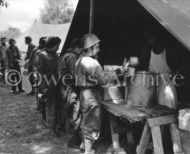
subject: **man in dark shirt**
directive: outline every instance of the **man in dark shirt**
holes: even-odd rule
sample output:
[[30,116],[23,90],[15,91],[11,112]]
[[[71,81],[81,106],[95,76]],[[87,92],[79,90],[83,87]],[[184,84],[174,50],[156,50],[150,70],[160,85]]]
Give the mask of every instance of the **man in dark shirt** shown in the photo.
[[[60,116],[60,125],[64,127],[70,128],[71,132],[74,134],[68,144],[70,146],[74,146],[78,144],[79,144],[81,139],[79,134],[80,130],[81,117],[80,110],[80,103],[77,99],[77,91],[75,86],[74,88],[74,80],[75,66],[76,62],[78,59],[83,48],[83,41],[81,38],[77,38],[72,41],[71,46],[67,53],[60,58],[58,62],[58,67],[57,69],[59,76],[65,77],[68,75],[73,76],[73,80],[69,82],[72,82],[70,83],[62,83],[59,87],[60,97],[59,102],[59,106],[60,106],[58,110],[60,111],[59,118]],[[73,102],[73,98],[75,99]]]
[[[25,42],[27,46],[28,45],[27,53],[26,54],[25,61],[27,61],[28,69],[28,73],[29,75],[32,71],[32,61],[31,57],[32,59],[31,54],[33,50],[34,50],[36,46],[33,44],[32,43],[32,38],[30,36],[26,36],[25,38]],[[30,84],[31,82],[32,89],[30,93],[29,94],[33,95],[35,92],[35,90],[33,86],[34,84],[34,80],[33,82],[34,78],[33,80],[33,75],[30,75],[29,78]]]

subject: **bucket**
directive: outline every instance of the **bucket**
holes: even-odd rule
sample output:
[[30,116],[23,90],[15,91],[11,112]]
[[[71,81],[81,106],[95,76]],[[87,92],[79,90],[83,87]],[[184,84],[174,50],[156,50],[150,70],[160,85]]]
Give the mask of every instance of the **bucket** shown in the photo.
[[127,85],[128,86],[127,91],[128,91],[127,98],[127,103],[128,105],[141,106],[151,106],[156,105],[156,99],[155,101],[156,95],[156,86],[155,73],[152,73],[144,71],[140,71],[136,73],[135,74],[132,78],[131,76],[131,78]]

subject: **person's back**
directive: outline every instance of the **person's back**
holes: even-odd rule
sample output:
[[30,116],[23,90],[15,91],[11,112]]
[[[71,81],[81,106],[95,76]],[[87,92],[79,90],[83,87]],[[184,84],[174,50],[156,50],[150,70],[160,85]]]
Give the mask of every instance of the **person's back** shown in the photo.
[[59,59],[58,64],[57,70],[59,75],[63,76],[68,74],[73,75],[74,75],[75,69],[75,65],[78,58],[78,55],[75,53],[71,51],[68,52],[63,56]]
[[36,63],[38,55],[40,52],[44,51],[46,42],[46,38],[48,37],[41,37],[39,40],[39,46],[34,48],[31,54],[29,59],[31,59],[32,72],[33,70],[35,73],[36,69]]
[[56,74],[58,73],[56,73],[57,63],[58,58],[57,54],[47,52],[47,50],[45,50],[43,51],[38,53],[37,63],[36,66],[39,73],[43,75],[48,75],[46,76],[51,77],[51,75]]
[[58,63],[58,68],[57,70],[59,75],[63,76],[67,74],[74,75],[75,70],[75,66],[76,62],[78,59],[83,48],[83,40],[81,38],[77,38],[73,40],[71,44],[70,48],[65,55],[63,55],[60,59]]
[[[90,57],[83,57],[79,59],[76,64],[76,70],[75,74],[78,80],[75,80],[78,82],[76,83],[78,86],[85,87],[91,87],[99,85],[104,85],[106,84],[105,75],[101,66],[96,59],[94,59]],[[82,83],[81,81],[80,79],[82,79]]]
[[58,133],[56,131],[56,107],[57,95],[56,82],[55,84],[52,80],[53,77],[55,80],[57,73],[57,63],[58,57],[56,53],[59,48],[60,42],[61,44],[61,39],[58,37],[48,37],[47,40],[45,50],[41,52],[37,55],[37,59],[36,64],[37,71],[41,77],[41,81],[38,90],[39,88],[39,92],[42,96],[41,99],[43,99],[44,105],[42,108],[42,118],[48,123],[46,123],[49,127],[53,129],[54,133]]

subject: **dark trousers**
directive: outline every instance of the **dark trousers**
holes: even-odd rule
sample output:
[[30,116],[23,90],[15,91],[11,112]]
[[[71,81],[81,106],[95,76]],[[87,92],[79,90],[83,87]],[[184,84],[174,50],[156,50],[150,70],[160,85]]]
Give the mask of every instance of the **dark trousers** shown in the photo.
[[2,60],[0,63],[0,72],[2,73],[2,77],[4,84],[5,82],[5,62]]
[[[72,98],[70,98],[72,93],[76,93],[77,94],[74,88],[61,86],[57,88],[59,89],[59,95],[57,107],[58,118],[59,124],[60,125],[63,127],[69,127],[75,132],[79,128],[81,120],[80,103],[78,100],[74,101],[74,102],[70,100]],[[66,125],[67,121],[69,126],[66,126],[67,124]]]
[[29,81],[31,85],[32,89],[32,92],[35,92],[34,84],[35,85],[34,77],[33,73],[31,69],[28,70],[29,76]]
[[43,122],[44,121],[46,121],[46,111],[47,97],[44,93],[44,96],[43,93],[41,97],[38,96],[39,93],[37,93],[37,109],[38,107],[40,112],[41,112]]
[[11,80],[15,82],[16,83],[18,84],[16,84],[10,88],[14,91],[16,91],[17,87],[19,91],[22,91],[23,90],[22,85],[22,78],[21,73],[19,65],[18,67],[12,68],[11,69],[11,70],[15,70],[19,73],[14,74],[11,76]]

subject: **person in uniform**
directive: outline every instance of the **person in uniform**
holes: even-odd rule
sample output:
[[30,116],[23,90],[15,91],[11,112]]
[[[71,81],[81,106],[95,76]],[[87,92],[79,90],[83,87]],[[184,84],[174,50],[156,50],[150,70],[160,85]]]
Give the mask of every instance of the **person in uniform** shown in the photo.
[[[36,87],[36,97],[37,107],[36,105],[37,110],[41,111],[42,114],[42,110],[43,102],[40,102],[40,97],[38,97],[38,73],[36,67],[36,58],[38,54],[38,53],[42,52],[45,48],[46,42],[46,38],[48,37],[41,37],[39,40],[39,45],[36,47],[34,49],[31,53],[30,58],[29,58],[31,63],[30,65],[32,66],[32,70],[31,74],[28,75],[33,75],[33,81],[34,85],[32,85],[35,89]],[[44,115],[43,117],[45,117]]]
[[45,120],[45,124],[50,128],[52,129],[56,136],[57,134],[58,136],[56,129],[56,110],[57,92],[56,86],[57,86],[53,79],[57,80],[57,65],[58,57],[56,53],[58,51],[61,40],[59,37],[48,37],[47,40],[45,50],[39,53],[38,54],[36,61],[36,67],[38,72],[40,76],[40,80],[41,80],[39,87],[39,93],[41,93],[41,99],[42,99],[44,103],[44,108],[42,109],[45,109],[43,115],[46,117],[43,117],[43,120]]
[[[32,58],[31,54],[33,50],[34,50],[36,46],[32,43],[32,38],[30,36],[26,36],[25,39],[25,44],[29,46],[28,47],[25,59],[27,67],[28,67],[28,74],[30,74],[32,71],[32,60],[34,60],[30,58]],[[34,84],[34,78],[32,73],[31,75],[29,75],[29,80],[31,84],[32,88],[31,92],[29,92],[29,95],[31,95],[35,94],[35,90],[33,86]]]
[[94,34],[87,34],[83,36],[84,46],[83,51],[82,53],[76,64],[75,72],[76,82],[75,84],[80,87],[80,99],[82,114],[82,130],[84,145],[85,150],[85,154],[93,154],[95,150],[92,150],[92,146],[95,141],[99,138],[100,130],[100,124],[101,100],[102,102],[101,93],[101,86],[103,85],[107,85],[107,81],[103,70],[97,59],[96,59],[99,52],[99,45],[100,41],[98,37]]
[[5,84],[5,70],[8,66],[8,61],[6,53],[7,48],[8,48],[6,44],[7,39],[5,38],[7,37],[3,37],[1,38],[0,53],[0,70],[2,74],[3,81]]
[[67,76],[69,77],[69,76],[73,78],[73,80],[69,81],[71,83],[67,83],[69,82],[65,80],[62,82],[60,82],[59,89],[60,96],[58,108],[60,115],[59,113],[60,125],[65,128],[66,133],[68,133],[66,129],[71,128],[69,129],[73,136],[69,142],[68,141],[68,146],[72,147],[78,144],[80,144],[81,140],[80,133],[80,124],[81,120],[80,107],[80,103],[78,99],[78,93],[76,88],[74,85],[74,81],[75,65],[80,55],[83,48],[83,41],[81,38],[77,38],[72,41],[70,49],[59,59],[58,64],[58,74],[63,78]]
[[10,45],[6,52],[8,60],[8,67],[10,70],[10,74],[12,70],[13,71],[17,71],[16,73],[12,75],[12,79],[10,80],[15,81],[16,81],[17,84],[12,86],[12,92],[15,93],[16,93],[17,86],[20,93],[24,92],[23,88],[22,87],[22,82],[21,71],[19,63],[19,61],[21,57],[20,52],[18,48],[15,44],[16,44],[16,41],[14,39],[10,39],[9,41],[9,45]]

